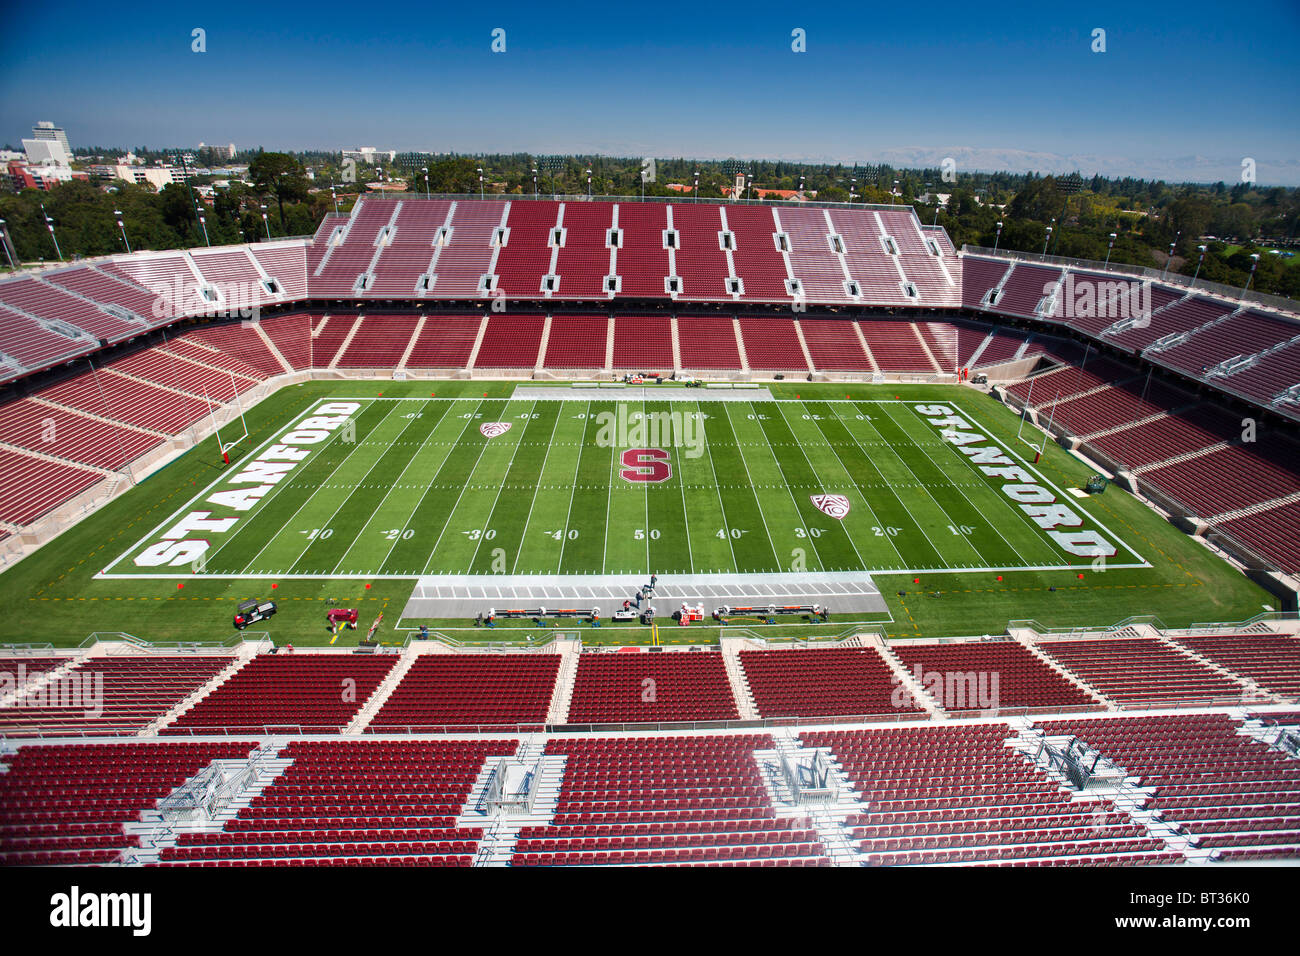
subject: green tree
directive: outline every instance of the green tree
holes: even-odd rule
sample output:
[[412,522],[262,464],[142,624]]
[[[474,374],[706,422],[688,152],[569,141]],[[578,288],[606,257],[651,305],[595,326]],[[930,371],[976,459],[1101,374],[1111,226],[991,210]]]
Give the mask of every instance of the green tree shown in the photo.
[[281,227],[285,228],[285,203],[302,201],[308,197],[310,184],[302,164],[288,153],[264,152],[259,154],[249,163],[249,175],[257,191],[263,195],[269,195],[275,199],[278,208]]

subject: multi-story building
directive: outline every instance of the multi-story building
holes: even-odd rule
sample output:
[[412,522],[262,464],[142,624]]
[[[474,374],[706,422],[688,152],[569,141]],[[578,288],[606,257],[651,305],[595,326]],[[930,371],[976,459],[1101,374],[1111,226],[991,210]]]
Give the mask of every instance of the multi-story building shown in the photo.
[[48,121],[40,121],[33,128],[33,138],[38,141],[55,142],[61,146],[64,153],[69,157],[73,155],[65,130]]

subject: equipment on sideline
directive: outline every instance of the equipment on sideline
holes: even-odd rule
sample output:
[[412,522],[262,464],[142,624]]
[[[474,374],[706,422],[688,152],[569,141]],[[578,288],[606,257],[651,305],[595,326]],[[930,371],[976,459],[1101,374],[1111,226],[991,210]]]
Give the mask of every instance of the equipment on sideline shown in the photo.
[[274,615],[277,610],[277,605],[271,601],[262,602],[255,599],[250,599],[239,604],[233,623],[236,628],[242,630],[250,624],[264,620]]
[[793,605],[783,606],[769,605],[765,607],[751,606],[721,606],[716,609],[713,615],[714,620],[721,621],[728,617],[736,615],[755,616],[765,615],[771,617],[784,614],[790,614],[809,615],[824,621],[828,619],[829,611],[827,607],[822,605]]
[[599,620],[600,612],[598,608],[586,609],[550,609],[541,607],[533,609],[489,609],[484,617],[485,623],[491,621],[498,616],[509,618],[528,618],[537,621],[543,618],[579,618],[593,623]]

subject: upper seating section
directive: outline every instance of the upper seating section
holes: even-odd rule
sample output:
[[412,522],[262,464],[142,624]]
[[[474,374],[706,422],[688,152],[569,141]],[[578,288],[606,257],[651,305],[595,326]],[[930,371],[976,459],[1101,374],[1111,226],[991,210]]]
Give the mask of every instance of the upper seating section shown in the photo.
[[909,696],[897,693],[900,686],[879,652],[872,648],[741,651],[740,658],[755,703],[761,717],[812,717],[836,715],[923,714],[922,708]]
[[628,722],[738,719],[738,713],[720,653],[610,653],[588,652],[580,656],[568,717],[571,723]]
[[774,240],[775,222],[772,208],[757,206],[731,206],[724,209],[727,226],[731,233],[732,259],[735,273],[743,282],[742,301],[785,302],[791,298],[785,284],[786,275],[783,255],[777,250]]
[[1242,691],[1241,685],[1182,654],[1167,644],[1152,638],[1052,641],[1039,642],[1037,647],[1112,701],[1127,704],[1155,704],[1183,700],[1202,700],[1239,697]]
[[1058,268],[1017,262],[1006,280],[994,305],[996,311],[1024,318],[1052,318],[1040,314],[1038,310],[1044,297],[1050,294],[1062,276],[1062,270]]
[[377,733],[462,726],[537,724],[545,721],[554,689],[561,658],[555,654],[513,654],[492,656],[475,654],[427,654],[420,657],[368,725],[368,732]]
[[[894,254],[890,252],[884,239],[884,229],[878,214],[870,210],[848,210],[834,209],[829,212],[831,224],[835,230],[852,281],[857,283],[862,303],[870,305],[903,305],[918,302],[904,291],[905,278],[901,268],[896,245]],[[827,241],[833,243],[833,239],[828,236]]]
[[0,353],[0,373],[6,381],[16,378],[25,372],[44,369],[64,361],[95,351],[98,343],[87,333],[79,334],[74,330],[56,331],[30,315],[0,306]]
[[617,252],[617,268],[623,297],[663,298],[666,294],[664,279],[670,272],[670,256],[664,237],[667,226],[668,206],[660,204],[619,203],[617,211],[622,243]]
[[555,271],[559,278],[554,292],[561,297],[605,298],[608,292],[604,279],[610,274],[611,251],[608,234],[612,226],[613,206],[604,203],[565,202],[563,206],[562,235],[563,243],[558,249],[555,258]]
[[15,737],[27,734],[131,734],[139,731],[210,680],[232,662],[230,657],[205,655],[180,657],[157,656],[88,658],[45,687],[30,688],[18,706],[0,708],[0,733]]
[[397,203],[366,199],[359,200],[341,241],[329,246],[311,277],[310,284],[313,294],[342,297],[348,297],[363,290],[358,285],[359,281],[381,249],[380,243],[398,210]]
[[1225,321],[1212,324],[1194,332],[1183,342],[1163,351],[1147,354],[1157,363],[1195,375],[1212,370],[1221,363],[1242,356],[1249,356],[1300,337],[1300,321],[1286,319],[1253,310],[1245,310],[1233,315]]
[[960,304],[960,286],[958,278],[952,274],[938,242],[923,235],[919,221],[911,209],[901,208],[897,210],[880,211],[877,215],[896,247],[900,266],[910,282],[916,286],[921,304],[933,306],[955,306]]
[[670,214],[678,245],[674,252],[676,274],[681,280],[681,299],[717,301],[730,298],[727,282],[729,276],[728,257],[722,246],[720,235],[723,231],[721,207],[711,204],[671,205]]
[[295,657],[292,653],[258,655],[164,730],[165,734],[238,728],[259,729],[268,725],[296,728],[307,734],[341,731],[372,694],[396,662],[396,657],[347,654],[306,654]]
[[980,308],[984,306],[984,299],[990,291],[997,287],[1007,274],[1012,264],[1006,260],[987,258],[976,256],[964,256],[962,260],[962,305],[968,308]]
[[427,296],[439,298],[481,298],[484,294],[483,277],[491,273],[491,265],[500,247],[495,243],[498,230],[505,226],[510,204],[458,199],[453,205],[451,227],[445,241],[436,248],[432,265],[434,280]]
[[152,292],[128,280],[93,266],[85,266],[64,270],[54,271],[41,276],[47,283],[58,286],[103,306],[116,306],[140,317],[150,327],[171,319],[171,315],[155,313],[158,297]]
[[0,302],[12,311],[20,310],[37,319],[84,331],[111,344],[133,337],[144,330],[140,325],[106,312],[95,304],[56,285],[33,278],[20,278],[13,281],[0,284]]
[[1292,635],[1252,634],[1241,635],[1204,635],[1175,638],[1178,643],[1243,677],[1250,679],[1269,691],[1290,696],[1300,696],[1300,639]]
[[498,277],[498,286],[505,295],[514,298],[537,298],[543,294],[543,278],[551,272],[552,262],[559,245],[554,238],[553,232],[563,224],[559,220],[563,204],[548,201],[526,202],[511,202],[507,222],[508,233],[505,244],[501,246],[496,261],[495,272]]
[[846,287],[848,279],[842,254],[835,251],[830,240],[833,230],[825,209],[792,207],[773,210],[774,219],[785,237],[791,272],[800,282],[803,294],[809,301],[829,303],[846,303],[854,301]]
[[923,675],[919,680],[928,687],[930,674],[938,674],[945,697],[937,702],[947,711],[988,710],[1023,707],[1095,708],[1098,703],[1092,696],[1049,667],[1018,642],[1002,641],[935,644],[896,643],[892,647],[909,671]]
[[435,254],[435,243],[442,228],[446,225],[451,207],[450,200],[403,202],[397,215],[391,240],[381,251],[374,268],[374,281],[366,290],[366,295],[400,298],[410,298],[424,294],[419,286],[419,279],[428,273]]

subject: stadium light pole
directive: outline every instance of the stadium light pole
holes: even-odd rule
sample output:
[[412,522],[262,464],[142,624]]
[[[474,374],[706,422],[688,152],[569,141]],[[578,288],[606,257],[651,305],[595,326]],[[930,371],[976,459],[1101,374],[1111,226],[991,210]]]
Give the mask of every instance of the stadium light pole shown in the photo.
[[1049,225],[1046,228],[1045,239],[1041,257],[1045,259],[1048,243],[1050,242],[1053,231],[1053,226]]
[[856,197],[856,177],[851,177],[850,182],[849,199],[849,203],[852,204]]
[[1000,239],[1000,234],[1004,224],[999,220],[996,224],[995,244],[993,250],[996,253]]
[[422,168],[426,185],[426,199],[431,199],[431,195],[429,181],[429,171],[427,166]]
[[1246,294],[1253,279],[1260,257],[1259,253],[1251,253],[1252,265],[1245,285],[1243,289],[1242,297]]
[[1191,285],[1194,287],[1195,282],[1199,274],[1199,270],[1203,262],[1204,256],[1207,250],[1207,245],[1199,245],[1198,248],[1199,253],[1198,262]]
[[331,179],[331,193],[336,216],[340,215],[336,191],[334,182]]
[[268,240],[272,239],[269,227],[269,220],[267,214],[267,207],[264,203],[260,205],[261,212],[261,216],[264,222],[264,227],[265,227]]
[[206,220],[204,215],[196,209],[196,213],[198,213],[198,218],[204,237],[206,246],[210,247],[210,240],[206,228]]
[[538,197],[538,169],[535,165],[532,170],[532,173],[534,185],[534,196],[536,200]]
[[694,174],[693,201],[698,202],[699,182],[699,170],[697,169]]
[[480,196],[481,200],[485,198],[485,192],[483,171],[483,167],[478,167],[477,170],[480,187]]
[[1116,233],[1113,232],[1109,234],[1108,249],[1104,268],[1108,272],[1108,265],[1112,250],[1117,237]]
[[588,198],[592,199],[592,170],[589,166],[586,170],[588,193]]
[[117,224],[121,232],[124,244],[129,255],[132,251],[124,228],[123,213],[119,210],[115,209],[114,214],[117,218]]
[[6,221],[0,218],[0,244],[3,244],[7,260],[11,269],[17,269],[10,251],[10,243],[6,228]]
[[1169,245],[1169,252],[1166,261],[1162,270],[1162,279],[1166,275],[1178,241],[1181,236],[1181,229],[1176,234],[1175,239]]
[[48,229],[51,235],[59,259],[63,262],[63,259],[60,248],[57,242],[57,238],[55,232],[53,219],[49,217],[45,210],[42,202],[40,207]]

